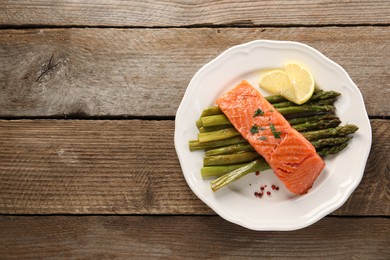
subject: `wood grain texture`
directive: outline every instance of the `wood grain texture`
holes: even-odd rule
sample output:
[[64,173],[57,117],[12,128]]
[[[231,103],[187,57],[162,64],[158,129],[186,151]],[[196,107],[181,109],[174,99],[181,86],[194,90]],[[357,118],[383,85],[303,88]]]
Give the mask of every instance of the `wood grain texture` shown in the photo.
[[0,174],[0,213],[44,214],[49,213],[92,213],[96,214],[133,213],[163,214],[168,213],[212,212],[195,197],[185,183],[173,145],[173,121],[145,121],[141,120],[119,121],[82,121],[29,120],[25,121],[2,121],[0,128],[1,165]]
[[[389,215],[390,211],[390,142],[386,140],[390,139],[390,120],[371,120],[372,134],[372,144],[368,160],[363,178],[357,189],[353,193],[344,205],[344,206],[336,211],[337,214],[348,215],[348,212],[369,212],[374,208],[382,208],[384,215]],[[356,201],[362,200],[360,205]]]
[[261,28],[156,29],[53,29],[21,30],[0,30],[0,117],[32,117],[53,116],[57,117],[120,116],[171,116],[175,114],[189,81],[198,69],[229,47],[256,39],[292,40],[308,44],[316,48],[345,68],[362,92],[368,112],[371,116],[390,116],[390,109],[387,103],[390,97],[390,86],[389,61],[386,53],[390,53],[390,31],[385,27],[358,27],[348,28],[327,27],[323,28]]
[[288,232],[255,232],[230,223],[216,216],[90,216],[77,217],[73,216],[57,216],[13,217],[0,216],[0,250],[4,259],[45,259],[49,258],[104,259],[135,259],[166,258],[173,259],[214,258],[233,259],[266,257],[272,259],[390,259],[390,220],[385,218],[326,218],[304,229]]
[[204,1],[200,0],[192,1],[173,1],[161,0],[157,1],[113,0],[82,1],[46,0],[3,0],[0,15],[0,24],[7,26],[53,25],[61,26],[130,26],[151,27],[155,26],[232,25],[250,26],[257,25],[298,25],[347,24],[390,24],[390,5],[388,1],[323,1],[319,0],[313,1],[287,1],[283,0],[273,1],[257,1],[249,0],[234,2],[226,0],[218,1]]
[[[60,214],[64,213],[75,214],[215,214],[194,195],[185,182],[173,144],[174,121],[129,120],[109,121],[90,120],[86,121],[70,120],[18,120],[6,121],[2,120],[0,126],[0,214]],[[347,203],[333,214],[337,215],[354,215],[381,216],[390,214],[389,175],[390,120],[372,120],[373,134],[373,146],[362,182]]]

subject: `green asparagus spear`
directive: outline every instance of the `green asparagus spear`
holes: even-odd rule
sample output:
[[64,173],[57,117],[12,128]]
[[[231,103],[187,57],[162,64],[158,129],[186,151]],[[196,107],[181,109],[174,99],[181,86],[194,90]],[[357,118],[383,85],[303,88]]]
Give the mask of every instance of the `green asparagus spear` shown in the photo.
[[342,122],[338,119],[334,119],[332,120],[323,120],[315,122],[309,122],[293,125],[293,129],[294,127],[297,131],[301,132],[319,129],[324,129],[329,128],[336,127]]
[[[271,96],[266,96],[265,99],[272,104],[284,102],[288,101],[287,99],[280,95],[269,95]],[[314,97],[315,99],[323,95],[320,93],[324,92],[323,90],[315,89],[313,95],[310,100]]]
[[216,115],[201,117],[202,125],[205,127],[217,126],[224,125],[231,125],[231,123],[227,117],[223,114],[218,114],[220,115]]
[[313,141],[325,138],[332,137],[340,137],[355,133],[358,129],[359,128],[355,125],[351,124],[346,124],[348,125],[340,126],[333,128],[324,129],[313,131],[302,133],[304,137],[310,141]]
[[319,100],[324,100],[332,98],[336,98],[341,95],[339,94],[341,93],[334,91],[329,91],[319,90],[314,92],[312,96],[309,100],[308,102],[311,102]]
[[199,129],[199,131],[200,133],[211,132],[224,129],[228,128],[232,128],[234,126],[230,125],[218,125],[220,126],[216,125],[218,126],[213,126],[207,127],[201,126]]
[[202,121],[203,120],[199,119],[196,121],[196,125],[199,130],[203,125],[202,126]]
[[209,107],[203,110],[201,116],[202,117],[215,115],[222,114],[222,112],[218,106],[212,106],[210,107]]
[[224,165],[234,164],[247,162],[251,161],[260,157],[260,155],[256,152],[238,152],[240,153],[229,154],[210,156],[205,156],[203,160],[203,166]]
[[200,150],[205,149],[209,149],[221,147],[230,145],[234,144],[243,143],[247,143],[247,141],[241,136],[236,136],[231,138],[214,141],[212,141],[205,143],[201,143],[197,140],[193,140],[189,141],[189,147],[190,151]]
[[334,113],[335,109],[334,106],[328,105],[321,106],[313,105],[303,105],[299,106],[293,106],[276,109],[287,119],[289,119],[297,117],[308,116],[321,114],[330,113]]
[[252,151],[254,150],[252,146],[248,143],[239,143],[241,144],[236,144],[228,146],[217,148],[206,151],[205,155],[207,156],[211,156],[225,154],[229,154],[246,151]]
[[[265,99],[272,104],[283,102],[289,101],[288,100],[280,95],[272,95],[270,96],[266,96]],[[315,89],[313,95],[311,99],[309,99],[310,101],[313,97],[316,99],[321,96],[322,96],[321,92],[325,92],[322,90]]]
[[236,136],[239,136],[240,134],[236,129],[232,128],[228,128],[224,129],[211,132],[199,133],[198,135],[198,139],[200,143],[201,143],[226,139]]
[[291,125],[295,125],[308,122],[316,122],[320,120],[328,120],[337,119],[339,118],[335,115],[331,114],[326,114],[322,115],[317,115],[305,117],[299,117],[287,120],[290,124]]
[[227,185],[228,184],[233,182],[237,180],[251,172],[255,171],[259,171],[269,169],[269,166],[264,159],[260,158],[258,159],[253,161],[249,163],[244,166],[237,169],[229,173],[225,174],[211,182],[211,187],[214,192]]
[[[311,101],[306,102],[305,105],[321,105],[319,106],[326,105],[333,105],[337,99],[338,98],[329,98],[327,99],[323,99]],[[289,101],[284,101],[286,102],[282,102],[273,104],[274,107],[278,109],[279,108],[281,108],[293,106],[297,106],[298,105],[293,102]]]
[[341,145],[345,143],[349,143],[347,142],[353,138],[351,136],[347,136],[345,137],[336,137],[326,138],[311,142],[312,144],[317,150],[325,147],[336,146]]
[[333,98],[329,98],[327,99],[316,100],[308,103],[310,104],[321,105],[319,106],[326,105],[335,105],[333,104],[337,101],[337,97]]
[[202,178],[219,177],[225,174],[242,167],[246,165],[248,163],[244,163],[240,164],[223,165],[211,166],[205,166],[201,168],[201,174]]
[[332,154],[336,154],[338,153],[347,147],[348,143],[347,142],[336,146],[325,147],[317,151],[318,154],[322,157],[324,157]]
[[266,100],[272,104],[283,102],[289,101],[280,95],[271,95],[273,96],[269,96],[265,97]]

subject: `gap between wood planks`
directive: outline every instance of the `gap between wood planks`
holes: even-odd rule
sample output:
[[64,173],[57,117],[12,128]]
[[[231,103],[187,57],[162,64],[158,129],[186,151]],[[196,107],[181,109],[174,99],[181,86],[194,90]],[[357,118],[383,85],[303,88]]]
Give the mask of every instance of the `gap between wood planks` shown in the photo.
[[311,28],[340,27],[344,28],[349,27],[386,27],[390,26],[390,24],[361,23],[357,24],[321,24],[317,25],[313,24],[304,25],[300,24],[287,24],[283,25],[267,24],[263,24],[255,25],[249,21],[242,21],[242,23],[220,24],[197,24],[178,26],[133,26],[125,25],[121,26],[103,25],[96,25],[92,26],[86,25],[56,25],[44,24],[36,25],[32,24],[20,25],[12,25],[6,24],[0,25],[0,30],[8,30],[12,29],[16,30],[37,29],[67,29],[71,28],[92,29],[182,29],[189,28],[187,29],[196,28],[264,28],[262,27],[271,28]]
[[[61,116],[56,115],[52,116],[32,116],[0,117],[0,120],[139,120],[158,121],[175,120],[175,116],[136,116],[118,115],[96,116],[90,116],[82,113],[80,114],[68,114]],[[382,119],[384,118],[379,118]]]
[[[161,121],[174,121],[176,116],[128,116],[124,115],[124,116],[119,115],[95,116],[90,116],[82,114],[65,114],[67,115],[59,116],[28,116],[0,117],[0,120],[57,120],[138,120]],[[377,116],[368,116],[370,120],[375,119],[390,120],[390,116]]]
[[[157,217],[155,216],[162,217],[171,217],[173,216],[178,217],[182,216],[183,217],[214,217],[219,215],[213,212],[209,214],[205,213],[189,213],[185,214],[181,213],[167,213],[163,214],[159,213],[158,214],[144,213],[139,214],[135,213],[115,213],[117,214],[109,213],[50,213],[40,214],[34,213],[30,214],[0,213],[0,217],[13,217],[11,216],[18,217],[34,217],[38,216],[45,217],[57,216],[72,217],[97,217],[102,216],[100,217],[121,216],[127,216],[131,217],[134,216]],[[344,215],[333,215],[330,213],[323,218],[337,218],[344,219],[342,218],[357,219],[390,219],[390,215],[354,215],[350,214]]]

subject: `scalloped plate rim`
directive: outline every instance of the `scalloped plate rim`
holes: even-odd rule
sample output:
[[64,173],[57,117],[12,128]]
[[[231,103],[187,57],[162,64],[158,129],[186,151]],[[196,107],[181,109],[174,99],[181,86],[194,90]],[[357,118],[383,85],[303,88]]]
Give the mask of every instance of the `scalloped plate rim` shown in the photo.
[[[176,114],[174,139],[175,147],[185,179],[188,185],[198,198],[202,200],[207,205],[220,216],[228,221],[253,230],[272,230],[276,231],[289,230],[295,230],[306,227],[316,222],[341,206],[342,206],[359,184],[363,176],[365,166],[370,149],[372,140],[371,135],[371,128],[361,93],[348,74],[342,67],[315,49],[305,44],[297,42],[291,41],[257,40],[233,46],[224,51],[215,58],[200,68],[190,81]],[[345,189],[343,193],[338,196],[336,201],[318,211],[309,218],[302,219],[294,221],[294,220],[283,223],[268,224],[264,225],[257,223],[253,223],[246,221],[242,214],[238,213],[234,215],[227,214],[221,206],[207,198],[201,193],[191,179],[193,176],[185,172],[185,160],[180,150],[180,134],[179,130],[181,126],[180,120],[183,116],[183,112],[190,103],[188,101],[195,91],[197,82],[202,75],[217,66],[222,62],[238,52],[249,52],[254,48],[284,48],[287,46],[292,47],[304,52],[312,56],[318,56],[316,58],[325,65],[336,68],[348,81],[353,90],[359,97],[359,101],[363,107],[365,114],[363,118],[367,123],[367,131],[368,137],[366,146],[367,148],[362,156],[365,160],[360,164],[362,169],[358,172],[350,185]]]

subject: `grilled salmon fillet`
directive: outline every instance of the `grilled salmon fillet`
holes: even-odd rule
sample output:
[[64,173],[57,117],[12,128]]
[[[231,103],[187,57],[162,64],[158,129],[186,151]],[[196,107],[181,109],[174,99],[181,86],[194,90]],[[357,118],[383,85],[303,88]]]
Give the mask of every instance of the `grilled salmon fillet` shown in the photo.
[[235,87],[217,100],[217,104],[233,125],[260,155],[264,157],[271,167],[274,172],[284,184],[288,190],[296,194],[305,194],[312,186],[314,182],[321,172],[325,165],[321,157],[317,154],[315,149],[310,142],[303,137],[299,132],[292,128],[288,122],[261,94],[246,81],[243,81]]

